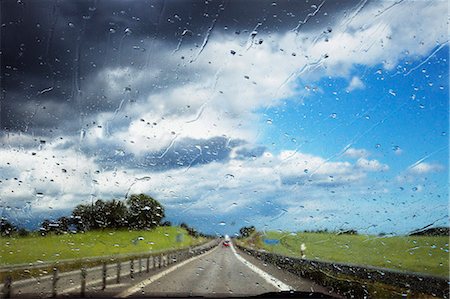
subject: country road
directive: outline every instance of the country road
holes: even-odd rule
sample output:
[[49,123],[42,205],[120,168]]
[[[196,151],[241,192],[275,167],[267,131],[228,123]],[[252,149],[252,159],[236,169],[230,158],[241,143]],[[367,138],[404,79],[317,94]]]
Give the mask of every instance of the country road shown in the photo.
[[[220,245],[211,250],[187,260],[175,263],[167,267],[153,269],[148,273],[139,273],[139,268],[136,268],[134,277],[130,279],[129,270],[124,263],[122,267],[123,275],[119,284],[115,282],[116,274],[112,264],[108,270],[108,280],[106,289],[102,291],[101,274],[101,267],[90,269],[86,285],[86,296],[100,297],[105,296],[122,298],[140,296],[240,296],[258,295],[270,292],[288,291],[293,290],[303,292],[318,292],[330,295],[326,289],[310,281],[301,278],[295,275],[278,269],[271,265],[264,264],[260,261],[232,247],[224,247]],[[50,276],[39,281],[17,282],[13,288],[12,297],[31,296],[50,297],[52,281]],[[80,273],[75,271],[67,273],[61,273],[58,283],[58,296],[76,295],[80,294]]]

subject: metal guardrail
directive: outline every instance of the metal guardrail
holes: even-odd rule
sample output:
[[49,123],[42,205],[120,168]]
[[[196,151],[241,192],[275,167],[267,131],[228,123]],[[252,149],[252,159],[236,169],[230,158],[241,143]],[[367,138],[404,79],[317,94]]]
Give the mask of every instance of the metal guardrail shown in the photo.
[[[322,285],[331,287],[342,295],[352,297],[369,296],[369,289],[376,290],[380,283],[392,287],[387,297],[402,295],[396,292],[399,288],[410,292],[421,294],[427,294],[436,297],[449,298],[449,291],[450,281],[445,278],[414,273],[409,273],[388,269],[372,267],[365,267],[354,265],[289,257],[236,245],[241,250],[265,262],[273,264],[278,267],[298,275],[312,280]],[[383,297],[382,293],[374,297]],[[377,283],[377,286],[371,286]]]
[[[2,274],[11,271],[37,269],[46,269],[50,267],[52,268],[56,265],[60,265],[60,266],[83,262],[81,263],[87,263],[109,261],[113,261],[124,260],[132,258],[146,257],[148,255],[156,255],[161,253],[174,252],[187,249],[192,247],[185,247],[177,249],[165,250],[160,250],[148,252],[140,253],[121,254],[102,256],[87,257],[83,258],[69,259],[63,259],[55,261],[42,262],[36,263],[28,263],[8,265],[0,266],[0,279]],[[199,247],[209,243],[209,242],[196,244],[193,248]]]
[[73,271],[80,271],[80,297],[85,297],[86,293],[86,282],[89,271],[98,270],[96,266],[101,266],[102,280],[102,289],[104,290],[107,285],[108,269],[114,269],[115,275],[114,283],[119,284],[123,276],[122,267],[123,262],[129,261],[129,275],[132,279],[136,273],[136,268],[138,269],[138,273],[142,273],[144,267],[145,273],[149,273],[151,269],[161,268],[190,258],[205,252],[218,245],[220,241],[218,239],[192,247],[170,250],[127,255],[91,258],[87,258],[78,260],[70,260],[48,263],[41,265],[29,265],[27,268],[25,265],[6,267],[0,269],[0,273],[3,278],[3,285],[0,292],[1,298],[11,298],[15,280],[19,277],[21,272],[26,271],[30,274],[30,269],[34,271],[42,272],[50,274],[51,284],[51,293],[52,297],[58,296],[57,289],[59,279],[62,272]]

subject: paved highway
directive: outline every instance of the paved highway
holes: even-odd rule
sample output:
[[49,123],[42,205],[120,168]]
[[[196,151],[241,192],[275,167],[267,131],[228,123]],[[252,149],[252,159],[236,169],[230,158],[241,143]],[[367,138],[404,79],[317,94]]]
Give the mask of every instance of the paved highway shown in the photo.
[[[136,267],[134,278],[130,277],[125,264],[123,266],[123,276],[117,284],[113,264],[108,270],[108,281],[106,289],[102,291],[101,274],[101,268],[89,270],[86,288],[86,296],[111,296],[124,298],[144,295],[153,296],[239,296],[257,295],[269,292],[287,291],[292,290],[306,292],[317,292],[329,294],[328,290],[312,282],[276,268],[271,265],[267,265],[243,252],[239,251],[233,247],[224,247],[220,245],[207,252],[184,261],[179,262],[160,269],[156,268],[147,273],[143,272],[138,274],[140,268]],[[17,282],[13,288],[13,297],[19,297],[26,294],[47,297],[51,297],[51,278],[42,278],[39,282],[33,281],[26,283]],[[80,294],[79,271],[62,275],[58,282],[58,294],[63,296]]]

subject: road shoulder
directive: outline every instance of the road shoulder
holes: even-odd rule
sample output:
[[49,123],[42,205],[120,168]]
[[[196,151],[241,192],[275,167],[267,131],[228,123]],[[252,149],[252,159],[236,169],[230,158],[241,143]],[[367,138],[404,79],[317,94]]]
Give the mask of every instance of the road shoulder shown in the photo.
[[236,251],[239,255],[252,264],[271,275],[271,276],[294,288],[295,291],[302,292],[318,292],[332,296],[337,298],[341,298],[341,296],[322,286],[308,279],[299,276],[285,270],[283,270],[274,265],[264,262],[254,257],[240,249],[235,246]]

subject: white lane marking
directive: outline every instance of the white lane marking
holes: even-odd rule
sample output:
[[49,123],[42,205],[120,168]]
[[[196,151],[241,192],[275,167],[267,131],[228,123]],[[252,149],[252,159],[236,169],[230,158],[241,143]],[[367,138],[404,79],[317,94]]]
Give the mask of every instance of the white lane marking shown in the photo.
[[127,289],[115,296],[117,298],[124,298],[129,296],[142,290],[143,288],[157,280],[161,278],[183,266],[199,258],[211,253],[216,250],[218,247],[217,245],[215,248],[197,256],[195,256],[189,259],[174,265],[174,266],[170,268],[152,276],[145,280]]
[[231,248],[236,258],[244,264],[254,272],[264,279],[265,281],[274,286],[281,291],[287,291],[294,290],[292,287],[286,284],[272,276],[246,260],[237,253],[235,249],[233,244],[232,243]]

